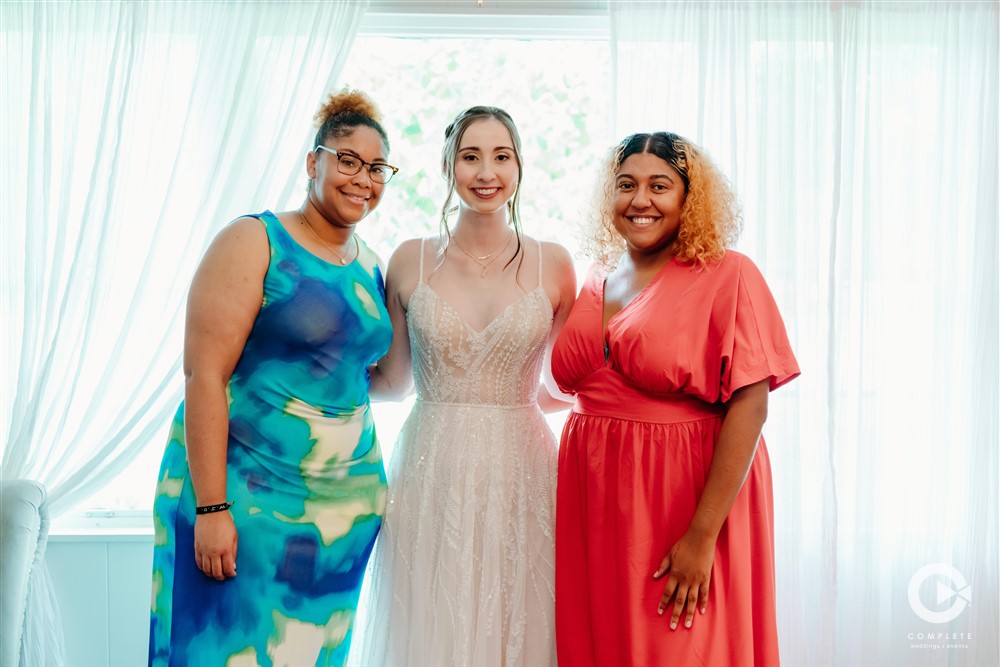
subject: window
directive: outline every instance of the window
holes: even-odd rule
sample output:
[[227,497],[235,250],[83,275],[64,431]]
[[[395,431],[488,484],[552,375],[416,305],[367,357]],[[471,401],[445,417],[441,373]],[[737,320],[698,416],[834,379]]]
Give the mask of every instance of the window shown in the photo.
[[[362,223],[359,233],[387,260],[394,247],[406,238],[437,233],[441,209],[446,193],[439,167],[444,128],[459,111],[474,104],[498,105],[512,114],[521,134],[524,157],[524,177],[521,200],[524,232],[542,240],[559,241],[576,255],[576,230],[590,201],[595,165],[611,141],[608,91],[610,87],[609,45],[606,39],[457,39],[437,37],[413,38],[358,36],[340,81],[345,85],[360,88],[371,94],[382,110],[392,146],[391,161],[401,169],[376,212]],[[165,423],[159,435],[118,479],[80,506],[97,521],[151,508],[154,483],[169,424]],[[398,430],[412,405],[412,399],[400,404],[377,404],[374,408],[381,442],[388,460]],[[306,179],[301,173],[301,184],[288,201],[272,203],[275,210],[299,206]],[[554,415],[550,421],[557,429],[565,415]],[[589,262],[580,259],[581,271]]]

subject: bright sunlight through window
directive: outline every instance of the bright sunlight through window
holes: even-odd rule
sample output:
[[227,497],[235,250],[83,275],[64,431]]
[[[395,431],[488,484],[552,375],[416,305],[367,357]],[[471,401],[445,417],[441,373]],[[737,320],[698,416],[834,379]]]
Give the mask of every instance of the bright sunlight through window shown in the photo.
[[[478,104],[500,106],[510,113],[520,129],[525,159],[521,201],[525,233],[540,239],[560,242],[576,254],[579,223],[589,204],[596,163],[611,142],[608,95],[610,71],[607,41],[556,41],[497,39],[404,39],[381,37],[358,37],[340,81],[345,85],[365,90],[380,104],[391,143],[391,162],[401,168],[377,211],[359,227],[362,235],[386,261],[396,245],[410,237],[434,234],[439,230],[440,210],[446,193],[439,169],[444,128],[461,109]],[[160,434],[119,478],[79,507],[97,520],[130,514],[146,515],[151,505],[159,463],[169,424],[164,423]],[[396,435],[412,404],[412,398],[400,404],[375,404],[376,425],[386,458],[390,457]],[[273,211],[300,206],[299,199],[273,203]],[[549,422],[558,430],[565,414],[554,415]],[[581,273],[587,262],[581,258],[577,266]],[[300,178],[305,189],[304,167]]]

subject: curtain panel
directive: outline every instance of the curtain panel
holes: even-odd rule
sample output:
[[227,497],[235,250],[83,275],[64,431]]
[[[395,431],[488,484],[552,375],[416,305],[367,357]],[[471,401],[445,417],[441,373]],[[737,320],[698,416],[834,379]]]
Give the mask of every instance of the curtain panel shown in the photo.
[[803,370],[802,378],[773,394],[765,432],[774,469],[779,627],[783,661],[791,665],[998,665],[998,299],[998,2],[768,2],[748,0],[736,2],[611,2],[614,122],[617,139],[635,131],[674,130],[706,148],[732,180],[744,203],[745,229],[739,246],[761,266],[779,302]]
[[[4,64],[0,87],[0,133],[4,148],[0,161],[0,242],[4,250],[0,310],[5,323],[1,347],[4,379],[0,415],[3,478],[32,478],[47,486],[51,514],[59,515],[114,478],[161,432],[182,396],[179,342],[188,281],[205,247],[224,224],[241,215],[297,200],[305,192],[304,155],[311,148],[313,112],[338,79],[368,2],[151,2],[121,1],[76,3],[8,2],[0,4],[0,49]],[[46,579],[35,587],[33,624],[49,624],[58,635]],[[44,653],[45,645],[57,646],[60,638],[52,637],[25,664],[57,664],[62,656]]]

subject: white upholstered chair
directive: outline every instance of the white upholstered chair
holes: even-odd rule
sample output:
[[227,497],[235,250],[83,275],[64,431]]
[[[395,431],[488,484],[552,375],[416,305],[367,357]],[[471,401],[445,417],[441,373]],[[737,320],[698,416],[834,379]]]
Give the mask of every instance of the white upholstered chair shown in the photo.
[[48,536],[48,519],[45,488],[38,483],[26,479],[0,480],[0,667],[19,667],[22,663],[22,639],[24,635],[29,583],[33,570],[43,567],[43,558]]

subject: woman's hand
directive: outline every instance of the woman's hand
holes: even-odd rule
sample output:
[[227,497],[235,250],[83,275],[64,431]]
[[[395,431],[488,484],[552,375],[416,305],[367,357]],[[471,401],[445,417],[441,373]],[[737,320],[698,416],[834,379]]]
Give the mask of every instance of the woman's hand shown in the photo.
[[197,515],[194,530],[194,555],[196,563],[203,573],[220,581],[236,576],[236,560],[238,536],[231,514],[227,511]]
[[[259,220],[242,217],[229,225],[216,237],[198,268],[189,293],[185,335],[184,365],[185,379],[185,445],[196,506],[215,505],[225,500],[227,491],[227,457],[229,426],[229,406],[227,387],[263,301],[263,282],[271,255],[266,232]],[[194,558],[199,569],[220,581],[235,575],[236,529],[229,511],[196,515],[194,534]]]
[[715,540],[710,538],[698,538],[689,531],[672,547],[662,561],[653,578],[658,579],[668,574],[664,591],[658,606],[658,612],[661,616],[670,604],[670,599],[674,599],[673,608],[670,621],[670,628],[675,630],[682,615],[686,616],[683,625],[689,629],[692,625],[696,607],[703,615],[707,610],[712,565],[714,560]]
[[729,401],[714,451],[706,484],[687,532],[670,550],[653,576],[656,580],[668,573],[665,589],[658,606],[658,613],[662,614],[674,599],[670,627],[674,630],[683,614],[685,627],[691,627],[696,609],[706,613],[716,540],[740,490],[754,457],[762,426],[766,419],[769,379],[736,390]]

